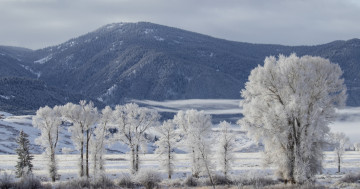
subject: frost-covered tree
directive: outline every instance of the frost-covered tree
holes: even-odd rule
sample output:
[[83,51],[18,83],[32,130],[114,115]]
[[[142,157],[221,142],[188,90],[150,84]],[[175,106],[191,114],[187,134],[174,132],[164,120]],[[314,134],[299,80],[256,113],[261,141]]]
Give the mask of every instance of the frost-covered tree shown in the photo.
[[338,65],[320,57],[313,57],[309,56],[297,57],[294,53],[288,57],[280,55],[278,59],[272,56],[265,59],[264,66],[259,66],[251,71],[249,79],[241,93],[243,99],[243,112],[244,118],[238,122],[243,128],[247,130],[249,135],[256,140],[263,143],[265,147],[265,156],[266,162],[277,166],[277,172],[279,177],[291,183],[301,183],[313,177],[317,172],[321,172],[323,159],[322,148],[325,136],[329,131],[328,123],[335,118],[335,107],[344,105],[346,98],[346,89],[343,78],[341,80],[342,71]]
[[155,150],[155,153],[160,155],[161,157],[159,160],[161,164],[161,167],[166,170],[169,179],[171,179],[171,174],[172,176],[174,166],[173,161],[174,163],[174,155],[175,155],[174,151],[176,147],[178,136],[178,134],[175,129],[176,125],[171,121],[173,120],[168,120],[163,122],[162,126],[158,128],[158,133],[159,131],[160,136],[159,140],[155,142],[155,145],[159,147]]
[[30,154],[30,143],[28,137],[28,136],[25,132],[21,130],[17,139],[16,140],[17,145],[18,143],[18,148],[15,150],[18,156],[18,160],[16,165],[15,167],[16,169],[15,174],[16,172],[16,177],[20,178],[32,173],[32,169],[33,165],[31,161],[33,160],[33,155]]
[[228,178],[228,173],[231,169],[234,160],[234,156],[233,152],[235,147],[235,135],[232,133],[230,128],[231,126],[228,122],[224,121],[219,124],[220,134],[220,135],[217,139],[217,143],[218,147],[217,152],[217,163],[220,168],[226,179]]
[[33,118],[33,126],[41,130],[41,135],[36,139],[36,143],[40,145],[45,148],[44,157],[49,161],[48,164],[49,174],[53,182],[55,182],[57,174],[57,163],[55,155],[56,149],[59,139],[59,134],[60,126],[62,121],[59,107],[55,106],[53,109],[47,106],[38,109],[36,114]]
[[122,142],[127,145],[130,149],[131,172],[134,174],[138,172],[139,168],[139,156],[140,150],[145,151],[146,149],[147,141],[146,143],[145,133],[149,128],[154,126],[158,121],[160,117],[157,111],[149,109],[144,107],[140,107],[136,104],[132,103],[129,103],[122,106],[118,105],[116,107],[113,115],[114,121],[114,125],[118,132],[114,135],[114,139],[118,141]]
[[108,106],[106,106],[102,111],[99,121],[96,127],[93,132],[94,136],[91,140],[90,144],[91,148],[91,154],[93,162],[93,171],[95,179],[96,177],[97,179],[98,175],[103,175],[104,171],[105,171],[104,166],[104,161],[103,156],[105,153],[105,146],[110,143],[109,142],[108,138],[110,123],[111,123],[113,110]]
[[354,143],[354,147],[355,151],[360,151],[360,143],[358,142],[356,143]]
[[178,125],[181,130],[182,136],[188,149],[191,160],[192,168],[192,175],[195,177],[199,177],[201,173],[206,173],[209,177],[211,183],[213,184],[212,173],[211,171],[212,167],[210,157],[211,154],[210,147],[212,143],[209,136],[211,132],[212,125],[211,120],[211,116],[204,113],[204,111],[189,110],[184,111],[179,111],[174,117],[174,122]]
[[[92,102],[87,103],[83,99],[78,105],[70,103],[63,106],[62,110],[62,114],[68,121],[72,122],[73,126],[69,127],[69,131],[71,134],[71,138],[74,143],[76,148],[80,151],[79,170],[79,175],[89,177],[89,154],[90,140],[92,135],[92,131],[98,119],[98,114],[97,110]],[[85,151],[85,164],[84,161],[84,149]]]
[[331,143],[332,143],[334,147],[334,151],[336,155],[336,160],[338,164],[338,173],[340,173],[341,163],[344,152],[345,154],[345,149],[347,145],[348,145],[350,141],[348,137],[342,132],[336,132],[334,133],[330,133]]

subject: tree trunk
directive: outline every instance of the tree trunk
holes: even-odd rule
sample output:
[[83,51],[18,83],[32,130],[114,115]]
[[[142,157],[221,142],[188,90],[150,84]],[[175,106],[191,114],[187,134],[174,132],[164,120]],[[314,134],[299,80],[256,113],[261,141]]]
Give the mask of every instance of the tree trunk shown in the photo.
[[228,164],[227,159],[227,149],[228,148],[224,147],[224,176],[226,181],[227,179],[227,165],[228,167],[227,162]]
[[135,174],[136,173],[135,168],[135,149],[132,145],[131,150],[131,170],[132,174]]
[[193,163],[192,168],[192,176],[196,178],[199,178],[199,171],[197,169],[198,164],[197,166],[197,160],[195,154],[195,150],[193,147],[192,152],[193,160],[192,165]]
[[83,151],[84,143],[82,140],[80,146],[81,146],[80,153],[80,166],[79,164],[80,170],[80,177],[83,177],[84,175],[84,167],[83,160],[84,156]]
[[168,144],[168,179],[171,179],[171,147],[169,143]]
[[340,173],[340,169],[341,159],[339,155],[338,156],[338,173]]
[[135,150],[136,156],[135,167],[135,171],[138,172],[139,168],[139,145],[136,145],[136,152]]
[[57,175],[56,166],[55,157],[55,153],[53,149],[51,149],[51,155],[50,162],[51,160],[50,169],[50,173],[52,181],[53,182],[57,181],[56,180],[56,173]]
[[210,183],[212,184],[213,188],[214,189],[215,189],[215,184],[213,180],[212,175],[210,171],[207,159],[203,151],[201,154],[202,155],[202,159],[204,162],[208,176],[209,176]]
[[85,162],[86,170],[86,177],[89,178],[89,149],[90,135],[89,137],[90,132],[88,129],[86,132],[87,139],[86,137],[86,164]]

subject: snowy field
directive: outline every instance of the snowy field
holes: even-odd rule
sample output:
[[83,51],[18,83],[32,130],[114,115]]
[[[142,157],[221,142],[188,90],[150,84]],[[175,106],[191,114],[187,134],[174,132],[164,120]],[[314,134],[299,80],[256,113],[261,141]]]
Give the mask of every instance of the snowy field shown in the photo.
[[[167,115],[171,118],[177,111],[189,109],[203,110],[207,113],[212,115],[214,125],[212,129],[212,137],[216,138],[218,135],[218,125],[219,121],[226,120],[232,122],[232,129],[236,134],[236,162],[233,168],[232,175],[234,178],[249,177],[266,177],[275,178],[273,168],[263,167],[260,152],[262,148],[249,139],[239,126],[235,124],[236,120],[240,119],[242,110],[239,106],[240,100],[202,100],[192,99],[190,100],[181,100],[160,102],[154,101],[133,101],[136,103],[156,110]],[[11,115],[4,112],[0,112],[3,116],[0,120],[0,173],[6,172],[14,175],[14,169],[17,159],[16,155],[12,155],[17,146],[15,139],[21,129],[30,135],[30,140],[32,149],[32,153],[39,154],[43,151],[39,146],[34,143],[35,138],[40,135],[40,131],[32,126],[32,115],[16,116]],[[328,186],[332,186],[335,182],[348,173],[360,173],[360,152],[348,151],[345,154],[341,173],[336,173],[337,167],[333,152],[325,152],[324,173],[316,176],[319,183]],[[360,107],[347,107],[337,111],[338,116],[334,122],[330,125],[331,131],[338,131],[343,132],[350,137],[351,143],[360,142]],[[65,125],[60,134],[60,144],[57,152],[59,161],[59,172],[62,181],[77,178],[77,172],[76,168],[78,155],[76,154],[65,155],[61,150],[63,147],[74,149],[72,142],[69,134]],[[118,143],[108,147],[108,152],[105,165],[106,173],[109,178],[115,179],[124,174],[129,174],[129,169],[128,156],[124,154],[129,150],[125,145]],[[184,178],[190,174],[190,162],[185,154],[177,154],[176,158],[174,178]],[[42,178],[43,181],[47,181],[47,177],[46,162],[41,155],[35,155],[34,163],[34,172],[37,177]],[[160,171],[158,159],[157,155],[151,154],[140,155],[141,163],[141,168],[148,168]],[[152,153],[155,147],[150,143],[148,153]],[[151,133],[156,136],[156,131]],[[75,150],[71,153],[78,153]],[[177,152],[183,152],[181,149]],[[165,179],[165,172],[163,176]]]
[[[342,165],[341,173],[336,173],[337,169],[337,165],[334,159],[334,152],[325,152],[324,170],[322,174],[316,176],[317,182],[323,185],[330,186],[335,183],[347,173],[360,173],[360,152],[349,151],[345,153]],[[236,160],[231,173],[233,178],[250,177],[267,177],[275,179],[274,175],[273,168],[265,167],[262,166],[261,153],[235,153]],[[105,157],[106,161],[105,166],[107,176],[112,179],[115,179],[124,174],[129,174],[129,165],[128,156],[123,154],[118,155],[106,155]],[[77,178],[77,170],[76,168],[78,155],[58,155],[60,180],[65,181],[70,179]],[[190,163],[186,154],[176,154],[175,172],[172,178],[184,178],[190,174]],[[145,169],[147,168],[161,172],[164,179],[166,178],[166,174],[162,172],[159,166],[158,156],[153,154],[143,154],[139,157],[141,158],[141,169]],[[14,175],[14,169],[17,159],[16,155],[0,155],[0,169],[2,173],[4,172]],[[48,181],[46,166],[46,162],[41,155],[36,155],[33,161],[34,167],[34,174],[42,180],[44,181]]]

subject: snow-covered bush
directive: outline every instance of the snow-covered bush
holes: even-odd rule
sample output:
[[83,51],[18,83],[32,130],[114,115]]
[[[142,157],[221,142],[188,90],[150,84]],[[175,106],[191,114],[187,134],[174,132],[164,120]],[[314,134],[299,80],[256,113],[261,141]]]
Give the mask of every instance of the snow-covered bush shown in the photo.
[[195,176],[189,175],[184,179],[183,185],[189,187],[194,187],[198,186],[198,178],[193,177]]
[[161,185],[165,187],[176,188],[181,188],[183,185],[183,179],[179,178],[174,178],[176,179],[172,178],[174,179],[164,179],[161,183]]
[[355,152],[356,151],[360,151],[360,143],[354,143]]
[[76,189],[91,188],[91,180],[85,177],[81,177],[76,179],[70,180],[67,182],[63,182],[57,185],[56,188],[59,189]]
[[106,189],[116,188],[115,187],[115,185],[113,181],[107,177],[103,175],[99,177],[98,177],[94,180],[93,181],[91,184],[93,188]]
[[2,189],[6,189],[13,188],[14,186],[14,180],[13,175],[9,174],[6,172],[0,172],[0,188]]
[[136,174],[134,178],[134,181],[142,185],[147,189],[151,189],[155,187],[160,183],[162,179],[160,173],[151,169],[143,169]]
[[325,137],[330,130],[328,125],[335,117],[335,107],[340,107],[345,104],[346,96],[346,89],[343,78],[341,79],[342,72],[339,65],[331,63],[329,60],[319,57],[304,56],[299,58],[294,53],[288,57],[280,55],[278,59],[272,56],[265,59],[264,66],[259,66],[251,71],[249,79],[241,93],[244,100],[242,101],[244,118],[238,122],[244,129],[248,131],[248,135],[257,141],[263,143],[265,148],[264,154],[266,163],[277,166],[277,176],[292,183],[303,183],[313,178],[315,174],[322,171],[323,153],[322,149],[325,142]]
[[351,183],[359,183],[360,181],[360,173],[350,173],[348,174],[347,174],[339,180],[342,182]]
[[117,180],[116,185],[117,185],[123,188],[133,188],[135,187],[135,183],[134,183],[131,175],[124,173],[122,173]]
[[263,187],[274,185],[279,183],[279,182],[274,180],[270,178],[262,177],[254,177],[248,178],[250,177],[244,177],[246,178],[241,178],[234,181],[234,184],[239,188],[240,188],[244,186],[252,186],[254,188],[265,188]]
[[16,184],[17,186],[14,188],[21,189],[36,189],[51,188],[50,186],[46,185],[42,185],[40,180],[36,178],[33,174],[29,174],[27,175],[22,177]]
[[229,179],[229,178],[224,175],[215,174],[213,177],[214,183],[216,185],[229,185],[233,184],[233,181]]

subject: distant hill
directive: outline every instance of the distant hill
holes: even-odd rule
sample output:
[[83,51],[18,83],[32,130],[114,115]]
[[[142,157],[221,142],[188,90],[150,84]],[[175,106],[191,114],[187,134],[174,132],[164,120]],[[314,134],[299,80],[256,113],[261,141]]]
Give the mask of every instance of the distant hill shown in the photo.
[[[14,48],[0,51],[4,55],[0,57],[0,63],[13,71],[5,71],[19,77],[37,78],[47,84],[71,93],[78,93],[88,97],[102,101],[106,104],[114,104],[123,103],[132,99],[145,99],[162,101],[167,100],[196,98],[201,99],[235,99],[240,98],[240,93],[252,69],[263,62],[266,56],[283,54],[288,55],[294,52],[299,56],[306,55],[321,56],[339,64],[343,71],[349,95],[347,106],[360,106],[360,40],[337,41],[322,45],[312,46],[290,46],[255,44],[236,42],[219,39],[204,35],[175,28],[144,22],[138,23],[123,23],[109,24],[94,31],[56,46],[46,48],[34,51]],[[9,75],[0,71],[0,77]]]
[[[87,99],[83,95],[70,93],[47,85],[45,82],[38,80],[24,78],[14,77],[2,77],[0,80],[0,110],[13,113],[20,114],[34,114],[39,107],[48,106],[62,105],[68,102],[78,103],[81,99]],[[98,107],[102,108],[104,105],[96,100],[93,100]]]

